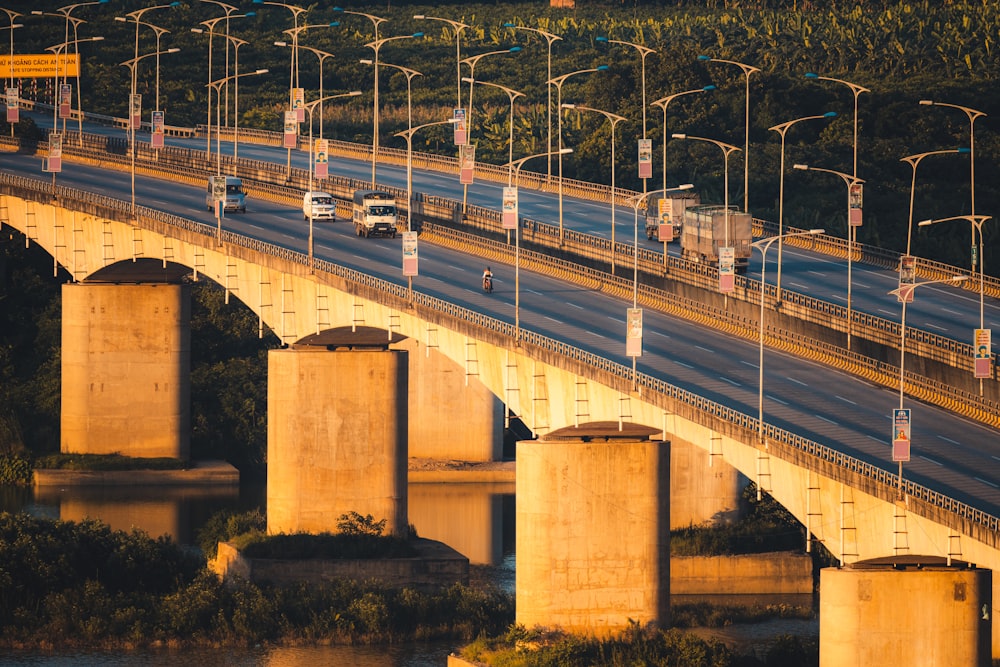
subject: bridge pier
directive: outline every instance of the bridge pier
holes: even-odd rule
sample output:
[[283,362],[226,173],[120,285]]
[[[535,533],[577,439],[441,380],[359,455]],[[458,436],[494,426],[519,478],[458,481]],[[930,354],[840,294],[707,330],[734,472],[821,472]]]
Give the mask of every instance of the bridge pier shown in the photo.
[[89,454],[121,454],[134,457],[166,457],[188,460],[190,452],[190,288],[182,284],[154,284],[68,283],[62,287],[61,420],[60,450],[64,453]]
[[627,628],[631,621],[662,626],[669,625],[669,491],[670,443],[648,439],[659,431],[628,423],[620,433],[616,422],[561,428],[538,440],[517,443],[516,542],[516,623],[526,626],[556,627],[571,632],[605,637]]
[[404,537],[408,529],[407,500],[407,352],[381,349],[328,350],[321,347],[296,347],[268,352],[268,431],[267,528],[269,533],[337,532],[337,521],[344,513],[353,512],[386,521],[385,533]]

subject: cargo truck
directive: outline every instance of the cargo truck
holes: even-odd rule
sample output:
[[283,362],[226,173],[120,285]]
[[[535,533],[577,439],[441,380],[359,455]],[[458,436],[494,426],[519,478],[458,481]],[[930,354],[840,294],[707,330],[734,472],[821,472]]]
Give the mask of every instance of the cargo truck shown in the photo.
[[395,201],[392,195],[382,191],[372,190],[356,190],[353,197],[353,220],[357,235],[366,237],[377,235],[395,237],[397,232],[397,214]]
[[647,202],[645,227],[647,239],[651,240],[655,239],[662,242],[670,242],[678,240],[681,232],[683,214],[686,208],[700,205],[700,197],[697,193],[686,191],[679,192],[655,193],[648,197]]
[[726,235],[726,208],[718,205],[703,205],[686,208],[683,215],[680,244],[682,257],[689,260],[714,265],[719,261],[719,247],[725,247],[728,239],[728,245],[734,248],[734,264],[737,273],[746,273],[751,253],[752,233],[752,222],[750,214],[737,210],[734,206],[729,209],[729,231]]

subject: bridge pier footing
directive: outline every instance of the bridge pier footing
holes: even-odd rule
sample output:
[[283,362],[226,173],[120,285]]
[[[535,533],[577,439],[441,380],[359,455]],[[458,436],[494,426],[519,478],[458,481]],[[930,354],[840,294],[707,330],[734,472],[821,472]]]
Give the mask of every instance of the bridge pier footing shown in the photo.
[[408,354],[404,351],[382,350],[328,350],[321,348],[290,348],[268,352],[268,432],[267,527],[269,533],[338,532],[337,520],[349,511],[371,516],[377,521],[386,520],[385,533],[404,536],[408,529],[407,500],[407,402]]
[[61,418],[61,452],[81,454],[121,454],[134,457],[189,459],[190,447],[190,289],[187,285],[157,284],[70,283],[62,287]]
[[670,443],[648,440],[657,431],[626,423],[620,433],[616,424],[584,425],[557,430],[538,440],[517,443],[516,542],[516,623],[527,626],[556,627],[571,632],[605,637],[625,629],[631,621],[662,626],[669,625],[669,495]]

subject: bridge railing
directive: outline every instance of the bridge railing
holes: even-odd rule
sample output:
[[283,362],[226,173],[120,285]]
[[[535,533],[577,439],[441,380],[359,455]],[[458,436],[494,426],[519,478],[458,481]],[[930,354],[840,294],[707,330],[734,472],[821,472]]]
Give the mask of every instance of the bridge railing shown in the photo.
[[[527,345],[571,360],[606,376],[607,386],[641,388],[649,400],[685,406],[713,420],[721,420],[741,429],[745,440],[752,442],[756,434],[762,435],[765,443],[776,455],[786,448],[818,462],[825,462],[869,480],[887,491],[898,488],[908,496],[955,516],[965,525],[972,525],[997,539],[1000,518],[907,479],[900,480],[897,475],[879,466],[851,456],[826,445],[785,430],[729,407],[600,355],[449,302],[329,261],[313,259],[316,269],[368,289],[377,298],[394,297],[402,308],[412,305],[475,325],[506,337],[509,345]],[[131,203],[97,194],[58,185],[54,194],[63,205],[102,209],[101,215],[147,228],[157,224],[168,224],[202,236],[206,247],[216,247],[217,227],[150,208],[136,207],[137,219],[131,219]],[[253,250],[292,263],[307,266],[310,258],[304,253],[223,229],[223,242]],[[50,203],[53,192],[49,183],[18,175],[0,174],[0,193],[46,203]]]

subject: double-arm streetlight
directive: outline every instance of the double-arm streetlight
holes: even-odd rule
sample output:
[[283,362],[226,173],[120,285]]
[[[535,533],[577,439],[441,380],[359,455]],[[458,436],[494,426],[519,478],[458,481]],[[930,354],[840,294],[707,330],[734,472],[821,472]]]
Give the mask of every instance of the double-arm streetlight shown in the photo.
[[669,95],[654,101],[649,105],[661,108],[663,115],[663,137],[662,160],[663,165],[662,182],[662,189],[666,190],[667,184],[667,164],[666,151],[668,135],[667,128],[667,109],[671,101],[679,97],[696,93],[708,92],[717,88],[713,85],[709,85],[701,88],[689,90]]
[[[508,162],[509,166],[513,164],[513,133],[514,101],[525,94],[502,85],[491,82],[479,80],[478,81],[470,77],[463,77],[461,81],[470,83],[470,89],[476,83],[499,89],[507,94],[510,106],[509,119]],[[508,187],[512,186],[513,174],[513,167],[511,166],[508,171]]]
[[462,81],[461,70],[461,57],[460,52],[461,34],[463,30],[472,26],[456,20],[440,17],[430,16],[419,14],[412,17],[416,20],[431,20],[440,21],[449,24],[454,31],[455,35],[456,55],[456,78],[457,86],[456,109],[461,107],[461,85]]
[[558,157],[558,206],[559,240],[560,247],[564,242],[563,207],[563,188],[562,131],[562,86],[571,77],[583,74],[606,71],[610,68],[606,65],[601,65],[596,67],[577,70],[549,79],[547,83],[555,86],[557,91],[558,135],[558,149],[556,153]]
[[799,170],[814,171],[832,174],[841,178],[845,183],[847,190],[846,232],[848,244],[847,309],[847,349],[851,350],[852,330],[852,268],[856,226],[851,223],[851,192],[855,185],[864,184],[864,180],[843,172],[801,164],[794,164],[793,168]]
[[[69,26],[71,22],[73,26],[73,39],[77,41],[78,37],[77,27],[79,23],[71,15],[74,10],[81,7],[104,4],[110,0],[92,0],[94,1],[82,2],[60,7],[55,10],[56,13],[65,17],[64,39],[69,41]],[[82,95],[81,91],[82,73],[82,65],[81,70],[77,77],[77,108],[80,113],[78,115],[78,132],[80,141],[82,142]],[[13,35],[11,35],[11,54],[13,57]],[[75,50],[77,57],[79,58],[78,46]]]
[[611,128],[611,194],[610,198],[611,210],[611,273],[615,274],[616,260],[616,244],[615,240],[617,199],[616,180],[615,176],[616,172],[616,127],[618,123],[627,120],[625,117],[611,112],[582,105],[572,104],[562,104],[560,108],[597,113],[602,115],[609,121]]
[[[906,305],[912,298],[913,292],[919,287],[936,284],[945,283],[957,284],[968,280],[968,276],[958,275],[945,279],[933,280],[903,284],[888,293],[892,295],[896,295],[902,304],[901,317],[901,324],[899,378],[899,411],[904,410],[904,376],[906,329]],[[897,454],[893,444],[893,459],[898,461],[898,485],[897,489],[898,497],[902,499],[903,461],[909,459],[909,451]],[[897,440],[895,425],[893,423],[893,441]]]
[[730,217],[729,194],[729,156],[733,153],[741,150],[739,147],[720,141],[708,138],[684,134],[673,134],[672,138],[676,139],[701,141],[715,145],[721,150],[724,158],[724,190],[725,230],[724,235],[725,247],[729,247],[730,239]]
[[904,157],[899,160],[908,163],[911,167],[912,172],[911,181],[907,235],[906,255],[909,256],[911,252],[912,229],[914,208],[915,186],[917,167],[924,158],[934,155],[951,154],[962,154],[971,152],[968,148],[961,147],[954,149],[948,149],[929,151]]
[[[140,25],[145,26],[153,31],[155,35],[155,47],[154,51],[158,54],[161,53],[161,38],[163,34],[168,34],[170,31],[162,27],[153,24],[149,22],[143,21],[136,19],[137,30]],[[159,111],[159,77],[160,65],[159,56],[157,54],[155,68],[155,83],[154,106],[155,111]],[[115,17],[115,21],[124,22],[128,20],[124,17]]]
[[[960,220],[968,221],[972,227],[973,241],[971,256],[971,269],[974,274],[977,270],[977,259],[978,261],[980,314],[979,329],[985,329],[984,314],[984,275],[985,249],[983,243],[982,225],[989,220],[992,216],[976,215],[969,214],[937,219],[931,219],[920,221],[917,226],[928,226],[939,223]],[[980,377],[979,387],[980,395],[983,395],[983,378]],[[978,244],[976,244],[976,237],[978,233]]]
[[804,121],[834,118],[837,114],[831,111],[820,115],[813,115],[798,118],[770,127],[769,130],[778,132],[780,137],[779,195],[779,210],[778,233],[775,238],[778,239],[776,293],[777,303],[781,303],[781,287],[783,244],[782,238],[784,237],[783,214],[785,167],[785,141],[788,130],[794,125]]
[[[970,158],[970,215],[976,216],[975,183],[975,140],[974,129],[975,121],[979,118],[988,115],[983,112],[964,106],[930,100],[921,100],[918,104],[926,106],[937,106],[957,109],[965,113],[969,121],[970,129],[970,142],[969,146]],[[975,235],[973,232],[972,239],[972,243],[975,244]]]
[[[418,32],[413,34],[388,37],[374,40],[364,45],[373,50],[374,55],[372,60],[374,69],[373,106],[373,133],[372,156],[372,186],[375,187],[377,176],[376,165],[379,142],[379,55],[381,47],[388,42],[406,39],[422,38],[425,34]],[[376,34],[379,23],[375,23]],[[375,22],[375,17],[370,17]]]
[[542,36],[547,42],[547,142],[547,151],[545,155],[547,158],[547,178],[551,180],[552,171],[551,156],[553,155],[552,140],[552,70],[551,66],[552,60],[552,44],[563,39],[559,36],[541,29],[524,26],[520,26],[509,22],[504,24],[504,27],[513,30],[521,30],[531,32]]
[[716,62],[728,64],[736,66],[742,71],[745,79],[745,135],[744,158],[744,211],[749,211],[748,199],[749,165],[749,127],[750,105],[750,78],[752,74],[761,71],[759,68],[743,63],[735,61],[712,57],[705,55],[699,55],[697,59],[704,62]]
[[[412,79],[418,76],[422,76],[421,72],[404,66],[383,62],[380,65],[392,68],[404,74],[407,84],[407,108],[408,128],[412,128]],[[362,59],[358,62],[368,65],[374,65],[374,61],[369,59]]]
[[467,143],[471,143],[472,125],[472,112],[473,94],[475,78],[475,66],[482,59],[490,56],[503,55],[521,52],[521,47],[515,46],[507,49],[497,50],[474,55],[461,60],[459,64],[466,64],[469,68],[469,76],[462,78],[469,80],[469,93],[467,114],[468,132],[468,136]]
[[[0,11],[3,11],[7,16],[10,24],[4,28],[10,30],[10,70],[8,87],[13,89],[15,80],[14,63],[14,39],[13,32],[15,28],[23,27],[23,24],[13,22],[19,16],[23,15],[7,8],[0,7]],[[10,123],[11,134],[12,138],[14,134],[14,123]]]
[[[221,175],[221,125],[219,116],[221,112],[220,96],[222,88],[227,85],[230,81],[236,81],[238,86],[238,78],[246,76],[254,76],[268,73],[269,69],[259,69],[253,72],[239,73],[238,68],[238,54],[237,61],[236,70],[234,74],[223,77],[208,84],[209,89],[209,97],[214,89],[216,96],[216,114],[217,118],[216,127],[216,135],[217,175]],[[234,145],[237,136],[234,133]],[[242,39],[238,42],[246,43]],[[238,99],[237,101],[237,113],[238,111]],[[237,48],[242,45],[238,43]],[[234,158],[235,156],[235,146],[234,148]]]
[[[327,52],[313,47],[300,45],[299,48],[307,50],[317,56],[319,65],[319,97],[321,100],[324,96],[324,64],[326,59],[333,58],[333,54]],[[323,120],[324,112],[321,104],[319,108],[320,123],[319,124],[320,130],[319,134],[321,140],[324,136],[323,129]],[[286,41],[275,41],[273,45],[285,47],[289,45]]]
[[858,137],[858,107],[859,97],[861,93],[870,93],[870,90],[857,84],[840,79],[826,76],[821,76],[813,72],[805,73],[805,78],[816,81],[828,81],[838,83],[846,86],[851,90],[853,97],[853,161],[852,176],[857,177],[857,159]]
[[760,305],[759,320],[759,375],[758,382],[759,386],[758,399],[758,443],[766,448],[763,403],[764,395],[763,391],[764,371],[765,292],[766,286],[765,275],[767,251],[774,242],[780,242],[782,238],[823,234],[825,229],[812,229],[807,231],[790,233],[763,238],[751,243],[752,247],[761,251]]
[[[133,60],[137,62],[140,59],[138,50],[140,25],[142,22],[141,18],[147,12],[152,10],[172,8],[180,6],[180,2],[176,0],[174,2],[146,7],[130,12],[124,17],[115,17],[115,21],[126,22],[129,20],[135,21],[134,55]],[[133,95],[137,84],[135,67],[132,67],[132,91]],[[159,52],[159,48],[157,48],[157,53]]]
[[[515,345],[520,346],[519,303],[520,303],[519,294],[519,240],[521,223],[518,216],[515,232]],[[513,171],[514,181],[515,207],[519,180],[520,170],[524,163],[530,160],[543,157],[547,158],[551,156],[551,152],[545,152],[523,157],[506,165]],[[559,155],[572,153],[573,149],[568,148],[558,150]]]

